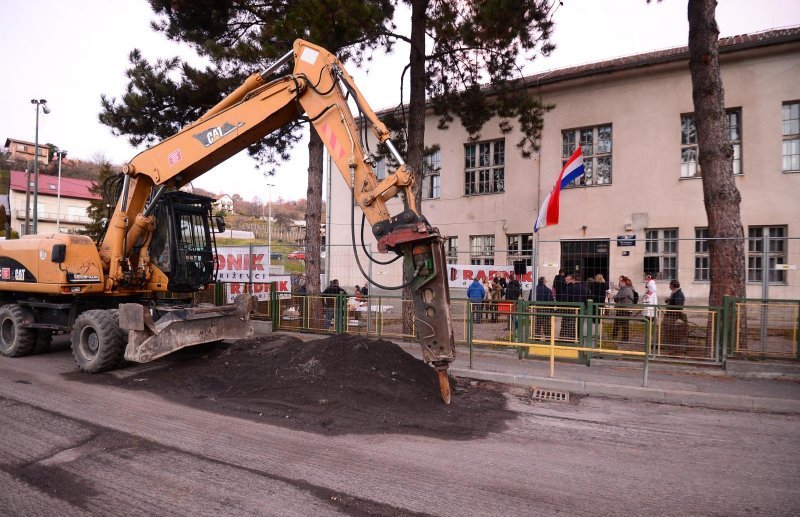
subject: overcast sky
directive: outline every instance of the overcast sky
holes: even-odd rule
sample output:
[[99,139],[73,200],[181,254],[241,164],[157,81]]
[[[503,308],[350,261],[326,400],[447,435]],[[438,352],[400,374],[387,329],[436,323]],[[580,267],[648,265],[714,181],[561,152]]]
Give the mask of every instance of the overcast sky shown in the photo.
[[[34,98],[47,100],[52,112],[47,115],[40,114],[40,143],[52,143],[68,151],[69,157],[89,159],[102,155],[112,162],[121,165],[138,153],[124,138],[112,136],[110,130],[98,122],[101,94],[117,98],[124,92],[129,51],[138,47],[149,60],[179,55],[199,64],[187,48],[167,41],[148,27],[153,15],[146,0],[28,0],[6,3],[3,8],[0,38],[6,59],[0,90],[0,146],[7,137],[33,141],[35,132],[35,108],[29,101]],[[688,32],[685,0],[666,0],[649,4],[644,0],[564,0],[554,15],[556,51],[548,58],[539,57],[524,70],[531,73],[644,52],[686,45]],[[307,150],[304,143],[297,148],[291,161],[281,167],[273,179],[264,178],[244,152],[197,180],[194,185],[216,192],[238,193],[249,200],[256,196],[267,200],[267,183],[275,183],[271,198],[297,199],[306,197]],[[717,17],[722,37],[800,25],[800,0],[718,0]],[[365,70],[349,69],[372,108],[379,109],[399,103],[399,78],[408,48],[399,44],[394,52],[400,56],[377,59]]]

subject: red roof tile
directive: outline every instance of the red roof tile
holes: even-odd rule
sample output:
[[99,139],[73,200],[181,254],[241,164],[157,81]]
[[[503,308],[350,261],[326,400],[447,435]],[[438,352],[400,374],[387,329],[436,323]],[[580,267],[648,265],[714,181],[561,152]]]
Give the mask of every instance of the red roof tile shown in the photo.
[[[94,182],[90,180],[67,178],[61,177],[61,196],[82,199],[87,199],[92,200],[102,198],[98,195],[94,194],[89,191]],[[57,196],[57,191],[58,180],[57,176],[47,175],[39,173],[38,189],[39,195],[46,195]],[[19,192],[25,192],[26,188],[26,173],[23,171],[11,171],[10,185],[10,189]],[[33,183],[33,174],[31,171],[31,183]]]

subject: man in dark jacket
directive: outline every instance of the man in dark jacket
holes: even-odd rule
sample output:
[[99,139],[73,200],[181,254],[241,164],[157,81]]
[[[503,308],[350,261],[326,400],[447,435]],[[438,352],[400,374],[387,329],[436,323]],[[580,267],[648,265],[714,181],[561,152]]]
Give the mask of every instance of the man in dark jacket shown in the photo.
[[336,279],[332,279],[328,287],[322,292],[325,303],[325,316],[324,329],[328,329],[331,325],[336,304],[335,298],[339,295],[347,295],[346,291],[339,286],[339,281]]
[[567,301],[566,296],[566,288],[567,284],[563,269],[562,268],[554,278],[553,283],[553,294],[556,301]]
[[[550,316],[546,315],[537,315],[534,319],[534,338],[545,339],[549,338],[551,330],[550,320]],[[554,302],[555,300],[552,291],[546,284],[546,280],[543,276],[539,277],[535,292],[537,302]],[[542,307],[535,307],[535,312],[540,313],[552,310],[544,306]]]
[[522,296],[522,288],[520,282],[516,279],[512,279],[507,285],[506,290],[505,299],[515,301]]
[[571,297],[570,301],[581,303],[586,305],[588,301],[589,295],[588,289],[585,283],[582,282],[580,275],[572,275],[572,282],[571,287],[572,288],[568,287],[568,292],[570,293]]
[[666,345],[675,345],[665,347],[665,353],[675,355],[681,355],[685,354],[688,343],[688,323],[686,315],[683,311],[683,306],[685,303],[685,296],[680,287],[680,283],[676,280],[671,280],[669,286],[671,293],[666,302],[667,306],[662,323],[664,331],[664,336],[663,343]]

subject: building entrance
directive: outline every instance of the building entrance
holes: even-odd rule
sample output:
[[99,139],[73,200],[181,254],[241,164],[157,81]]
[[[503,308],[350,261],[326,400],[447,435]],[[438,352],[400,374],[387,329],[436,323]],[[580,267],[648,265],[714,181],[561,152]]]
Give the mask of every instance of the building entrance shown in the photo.
[[579,274],[582,281],[598,274],[602,274],[607,281],[609,281],[609,254],[610,240],[561,240],[561,258],[560,263],[566,274]]

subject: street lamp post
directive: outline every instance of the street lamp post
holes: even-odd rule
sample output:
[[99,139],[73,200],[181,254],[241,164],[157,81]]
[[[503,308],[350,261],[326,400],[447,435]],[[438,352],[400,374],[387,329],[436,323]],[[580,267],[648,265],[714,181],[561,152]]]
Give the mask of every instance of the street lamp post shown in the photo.
[[271,194],[272,188],[276,185],[269,183],[266,185],[269,187],[268,190],[268,250],[269,256],[268,263],[268,267],[271,267],[271,258],[272,254],[271,241],[271,225],[272,221],[271,212]]
[[50,110],[46,104],[46,99],[32,99],[31,101],[36,107],[35,147],[34,168],[34,178],[33,221],[33,234],[38,233],[38,194],[39,150],[38,140],[39,128],[39,111],[40,105],[44,114],[49,114]]
[[57,209],[56,232],[60,234],[60,204],[61,178],[61,174],[62,158],[66,157],[67,151],[63,150],[59,150],[57,154],[58,158],[58,168],[57,191]]

